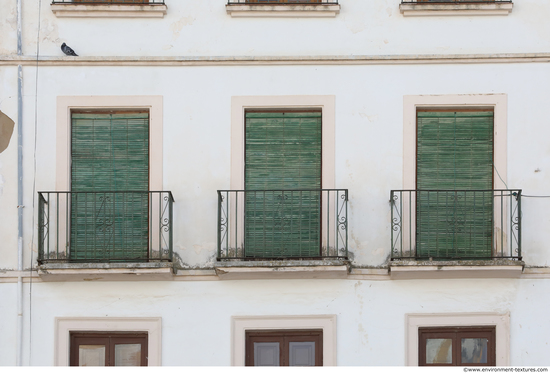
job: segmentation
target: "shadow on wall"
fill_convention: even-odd
[[[11,137],[13,133],[14,125],[14,121],[6,115],[0,111],[0,154],[8,147]]]

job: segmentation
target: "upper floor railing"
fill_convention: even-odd
[[[52,0],[52,4],[69,4],[92,5],[110,5],[108,4],[117,5],[164,5],[166,0]]]
[[[521,203],[521,190],[392,190],[390,195],[391,213],[391,260],[402,259],[465,260],[500,259],[521,259],[521,238],[522,226]]]
[[[429,3],[434,4],[459,4],[468,3],[472,4],[475,3],[479,4],[494,3],[512,3],[512,0],[401,0],[401,4],[425,4]]]
[[[316,5],[314,4],[321,5],[337,5],[339,0],[228,0],[228,5],[234,5],[238,4],[245,5],[243,4],[258,5]]]
[[[107,191],[103,192],[39,192],[38,239],[38,263],[53,262],[131,262],[172,261],[173,253],[172,239],[173,217],[173,197],[170,191],[137,191],[117,192]]]
[[[257,259],[293,259],[348,258],[348,214],[347,209],[348,189],[304,189],[302,190],[218,190],[218,259]]]

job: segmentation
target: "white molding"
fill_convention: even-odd
[[[508,366],[510,363],[510,314],[488,313],[435,313],[433,314],[405,314],[405,360],[407,366],[418,366],[418,353],[419,344],[418,329],[421,327],[455,327],[478,326],[496,326],[496,366]]]
[[[0,66],[50,66],[228,66],[285,65],[380,65],[409,64],[413,65],[422,64],[486,64],[509,63],[550,63],[550,53],[508,53],[506,54],[437,54],[403,55],[333,55],[321,56],[317,55],[307,56],[236,56],[206,57],[192,56],[188,57],[168,56],[163,57],[157,56],[134,56],[130,57],[114,56],[101,56],[97,57],[85,56],[74,57],[70,56],[56,57],[42,56],[38,59],[28,56],[0,56]]]
[[[167,5],[93,5],[71,4],[52,4],[51,9],[55,16],[59,18],[65,18],[69,17],[76,18],[163,18],[167,11]]]
[[[232,351],[232,366],[245,366],[245,332],[251,330],[292,330],[323,329],[323,366],[336,366],[336,315],[301,315],[299,316],[233,316],[231,321],[232,323],[232,341],[231,345]]]
[[[471,4],[440,4],[418,3],[416,4],[399,4],[400,11],[405,17],[410,16],[506,16],[512,12],[513,7],[513,3],[499,4],[495,3],[491,4],[469,3]]]
[[[149,263],[51,263],[39,265],[37,270],[40,277],[44,282],[76,281],[168,281],[173,279],[173,263],[155,262]]]
[[[244,279],[248,280],[255,279],[343,279],[348,276],[349,270],[347,265],[341,265],[337,266],[333,265],[305,266],[271,267],[258,265],[256,266],[248,266],[244,267],[236,266],[229,267],[219,266],[215,266],[216,274],[223,280],[237,280]]]
[[[129,317],[55,317],[54,356],[54,366],[69,366],[70,348],[70,332],[75,331],[98,332],[148,332],[148,366],[161,366],[162,346],[162,328],[161,317],[141,317],[137,318]]]
[[[340,11],[340,5],[325,5],[321,4],[299,5],[280,5],[258,4],[251,5],[227,4],[226,9],[227,13],[233,17],[280,17],[293,18],[297,17],[306,18],[320,18],[335,17]]]

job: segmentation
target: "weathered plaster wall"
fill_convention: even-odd
[[[56,18],[47,2],[42,2],[40,29],[41,56],[61,56],[60,45],[65,41],[81,56],[125,56],[129,55],[148,56],[229,56],[347,55],[444,54],[550,52],[550,33],[547,26],[547,15],[550,11],[550,4],[545,0],[524,0],[515,2],[513,12],[507,16],[439,17],[403,17],[399,11],[399,1],[391,0],[363,1],[341,1],[341,13],[334,18],[231,18],[225,11],[225,0],[167,0],[168,11],[165,17],[160,19],[102,19]],[[25,24],[24,41],[24,53],[31,56],[36,52],[38,0],[24,1],[23,14]],[[1,0],[11,8],[16,0]],[[11,24],[3,27],[11,32]]]
[[[54,353],[54,317],[162,317],[162,365],[230,365],[231,316],[246,315],[298,315],[337,314],[337,364],[353,366],[404,365],[405,313],[511,312],[511,365],[548,366],[548,337],[550,326],[544,322],[546,301],[539,295],[550,292],[550,281],[510,280],[472,280],[359,281],[339,280],[287,280],[138,283],[133,282],[111,283],[47,283],[33,284],[32,303],[32,365],[52,365]],[[0,337],[0,348],[10,348],[13,342],[2,333]]]

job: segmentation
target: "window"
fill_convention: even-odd
[[[493,111],[453,110],[439,110],[417,109],[416,199],[416,258],[492,258],[493,182]]]
[[[290,330],[282,331],[250,331],[246,332],[246,366],[322,366],[323,359],[322,356],[322,330],[304,330],[300,331]]]
[[[323,357],[319,365],[328,366],[336,366],[336,315],[302,315],[298,316],[232,316],[232,366],[247,366],[246,358],[247,352],[248,335],[255,336],[265,332],[269,340],[265,341],[256,340],[256,342],[276,343],[269,339],[274,337],[280,338],[290,331],[305,335],[306,340],[296,340],[292,342],[310,342],[302,345],[298,344],[292,346],[302,347],[299,350],[301,356],[308,356],[312,350],[311,342],[315,341],[315,358]],[[259,345],[261,350],[263,346],[265,351],[276,360],[273,353],[274,345]],[[279,349],[279,362],[282,362]]]
[[[495,366],[496,358],[495,346],[496,340],[495,333],[496,335],[495,327],[447,327],[445,328],[419,328],[418,332],[419,344],[419,366],[426,366]]]
[[[347,257],[347,189],[334,189],[334,98],[329,96],[278,96],[272,97],[233,97],[232,118],[232,149],[231,190],[218,190],[218,232],[218,259],[287,258],[298,258],[307,259],[323,257],[342,258]]]
[[[71,337],[70,366],[147,366],[147,354],[148,338],[147,333],[71,333]]]
[[[506,188],[506,95],[475,95],[405,96],[404,109],[403,190],[391,191],[392,225],[392,260],[406,259],[463,260],[500,258],[521,261],[521,213],[520,208],[521,190]]]
[[[462,365],[466,364],[475,365],[487,365],[506,366],[510,364],[510,314],[486,313],[444,313],[440,314],[409,314],[405,315],[406,329],[406,366],[417,366],[434,360],[447,362],[436,364],[453,365]],[[486,359],[487,363],[469,363],[466,361],[477,360],[483,361]],[[462,344],[462,338],[467,340]],[[462,357],[464,352],[464,362]]]
[[[161,359],[162,323],[160,317],[128,317],[122,318],[114,317],[57,317],[55,320],[55,338],[54,350],[55,354],[54,365],[59,366],[69,366],[71,362],[70,354],[76,350],[71,345],[73,336],[77,336],[82,335],[86,336],[97,335],[101,338],[108,336],[113,336],[115,343],[119,342],[115,339],[120,336],[129,335],[132,337],[137,337],[139,341],[132,340],[130,344],[140,344],[141,357],[146,356],[146,365],[151,366],[161,366]],[[137,350],[137,346],[129,347],[119,347],[119,355],[123,356],[132,350]],[[98,351],[102,347],[98,347],[95,353],[96,356],[103,356]],[[116,364],[116,350],[114,354]],[[106,354],[109,350],[105,347]],[[143,338],[146,338],[144,343]],[[108,346],[104,344],[101,346]]]

